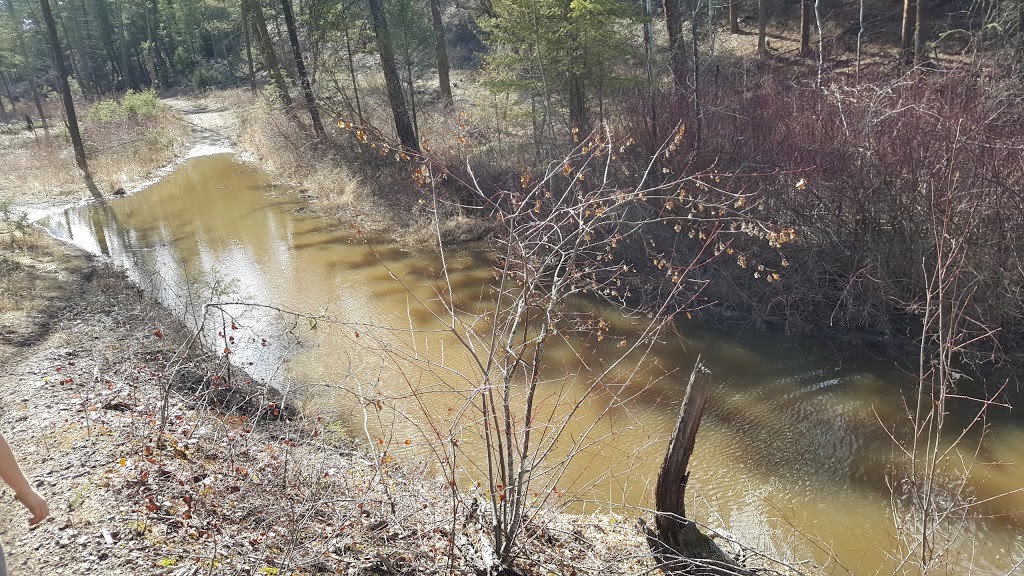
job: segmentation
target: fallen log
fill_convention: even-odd
[[[648,541],[665,574],[713,575],[750,575],[751,573],[725,552],[709,537],[700,531],[696,523],[686,518],[685,505],[685,495],[689,474],[687,470],[709,390],[711,373],[703,366],[699,357],[691,375],[680,411],[679,417],[657,480],[655,498],[657,514],[655,518],[656,533],[648,531]]]

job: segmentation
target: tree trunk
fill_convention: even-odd
[[[687,470],[707,398],[711,375],[698,358],[687,387],[677,423],[657,479],[655,495],[657,515],[655,519],[657,534],[648,534],[649,543],[666,573],[677,573],[711,575],[750,575],[748,571],[743,568],[707,536],[702,533],[694,522],[686,518],[685,505],[685,495],[689,474]]]
[[[248,12],[249,8],[247,0],[240,0],[240,7],[242,22],[242,27],[243,31],[250,89],[253,94],[257,94],[258,92],[255,75],[251,44],[251,36],[249,28],[249,23],[251,19]]]
[[[801,57],[806,57],[810,56],[811,52],[810,42],[811,38],[811,30],[813,18],[813,0],[800,0],[801,6],[800,33],[800,49],[799,53]]]
[[[1018,8],[1018,27],[1017,31],[1018,37],[1017,39],[1018,43],[1017,49],[1018,49],[1018,60],[1024,60],[1024,0],[1018,0],[1017,4]]]
[[[670,60],[676,92],[684,91],[687,81],[686,62],[686,50],[683,43],[682,14],[681,0],[664,0],[663,4],[670,51]]]
[[[916,2],[913,0],[904,0],[903,14],[901,30],[901,48],[905,61],[910,61],[912,54],[912,48],[916,16]]]
[[[586,115],[585,102],[585,87],[582,75],[578,73],[570,72],[568,90],[569,120],[571,127],[577,135],[581,133],[585,136],[588,131],[589,133]]]
[[[864,10],[865,0],[859,0],[858,34],[857,36],[856,55],[856,73],[859,80],[861,70],[862,40],[864,29]]]
[[[450,69],[447,51],[446,40],[443,24],[440,0],[429,0],[430,11],[435,38],[435,46],[439,85],[443,106],[448,107],[453,106],[453,98],[450,80]]]
[[[728,15],[730,26],[730,33],[735,34],[740,34],[740,29],[738,21],[737,6],[739,0],[729,0],[728,9]]]
[[[702,143],[702,126],[703,122],[702,111],[702,105],[700,89],[700,70],[701,66],[700,59],[698,39],[698,11],[700,3],[699,0],[689,0],[692,4],[691,16],[692,70],[692,86],[694,117],[693,124],[695,128],[694,145],[696,150],[700,150]]]
[[[277,34],[278,38],[280,38],[284,35],[281,28],[281,21],[280,6],[272,2],[275,12],[275,27]]]
[[[347,54],[347,61],[350,80],[352,84],[357,114],[361,123],[364,122],[362,109],[361,108],[357,78],[354,67],[353,53],[349,31],[346,27],[345,34],[345,38]]]
[[[650,120],[650,132],[651,140],[650,150],[652,154],[658,147],[657,112],[657,95],[654,71],[654,62],[653,49],[654,45],[653,34],[653,7],[652,0],[644,0],[644,42],[645,46],[648,89],[648,97]]]
[[[818,38],[818,62],[816,86],[820,88],[821,84],[824,66],[824,61],[823,24],[823,17],[822,13],[821,0],[815,0],[814,7],[814,12],[817,26]]]
[[[117,24],[119,39],[119,55],[121,64],[122,88],[127,88],[138,89],[141,85],[130,63],[130,51],[124,28],[124,21],[123,8],[120,0],[116,2],[117,11]]]
[[[150,46],[149,50],[150,56],[149,66],[152,86],[154,90],[160,89],[160,83],[159,74],[165,74],[164,66],[159,62],[162,58],[160,50],[159,31],[159,6],[157,0],[151,0],[149,24],[148,34]]]
[[[925,0],[917,0],[916,5],[916,18],[913,43],[914,57],[913,63],[915,67],[922,65],[925,60],[925,45],[927,37],[927,27],[925,8]]]
[[[1017,32],[1018,36],[1017,42],[1018,60],[1019,60],[1018,65],[1024,64],[1024,0],[1018,0],[1018,28]]]
[[[63,34],[66,44],[71,67],[71,75],[75,77],[78,82],[83,94],[89,91],[91,78],[87,78],[88,74],[86,73],[76,57],[76,47],[72,44],[71,36],[68,32],[63,13],[59,4],[57,4],[55,12],[56,22],[59,23],[60,30]],[[88,28],[86,23],[86,32],[88,35]],[[87,19],[83,20],[87,23]]]
[[[292,9],[291,0],[281,0],[281,5],[297,71],[304,96],[312,122],[316,136],[321,138],[325,137],[325,130],[320,118],[319,112],[308,76],[298,39]]]
[[[371,16],[371,22],[378,46],[382,70],[385,80],[390,106],[392,110],[399,139],[404,146],[414,151],[419,152],[419,144],[414,132],[396,64],[393,47],[383,7],[381,0],[367,0]]]
[[[79,128],[73,100],[67,78],[67,72],[54,18],[48,0],[40,0],[43,18],[46,26],[54,64],[58,74],[58,83],[62,96],[68,124],[68,128],[74,151],[77,165],[82,171],[93,195],[100,198],[99,193],[92,181],[85,154],[84,147]]]
[[[758,0],[758,29],[757,50],[758,54],[763,56],[767,54],[766,34],[767,20],[767,0]]]
[[[90,50],[97,45],[96,36],[89,21],[95,17],[99,26],[98,35],[102,40],[98,43],[103,46],[104,50],[109,50],[113,34],[105,34],[103,29],[105,25],[109,26],[105,4],[101,2],[102,8],[93,10],[90,18],[90,8],[85,0],[79,0],[79,9],[81,16],[81,20],[85,35],[85,44],[86,49],[80,52],[80,56],[83,61],[83,66],[90,77],[90,82],[93,86],[96,97],[101,97],[105,93],[109,91],[109,87],[102,84],[106,78],[99,63],[100,59],[91,57],[95,52],[90,55]]]
[[[412,58],[410,52],[410,40],[408,36],[408,26],[402,26],[403,38],[403,57],[406,69],[406,78],[408,89],[409,101],[408,99],[410,109],[414,136],[418,142],[418,124],[416,99],[414,81],[412,71]]]
[[[265,65],[278,93],[279,98],[285,108],[291,107],[292,102],[287,83],[268,31],[262,7],[258,3],[252,4],[252,0],[242,0],[248,3],[248,10],[250,31],[256,40],[258,49]]]
[[[0,71],[0,80],[2,80],[3,87],[6,94],[11,105],[11,112],[13,116],[17,114],[16,108],[16,104],[10,86],[10,82],[8,78],[7,73]]]
[[[45,134],[48,138],[49,134],[48,124],[45,113],[43,109],[41,99],[34,75],[30,69],[30,62],[29,57],[24,40],[24,31],[22,26],[18,24],[18,19],[13,4],[13,0],[6,0],[5,2],[10,20],[10,24],[14,30],[22,60],[22,65],[26,73],[27,80],[33,95],[34,102]]]
[[[574,142],[578,142],[580,137],[586,137],[589,131],[589,121],[587,117],[586,100],[586,79],[585,75],[587,68],[586,54],[580,42],[577,25],[572,14],[571,3],[567,2],[563,4],[561,11],[561,17],[566,24],[564,35],[562,39],[566,45],[566,51],[568,55],[568,64],[565,70],[567,77],[567,99],[569,118],[569,125]]]

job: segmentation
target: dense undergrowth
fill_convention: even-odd
[[[751,244],[755,259],[773,260],[781,269],[781,282],[759,281],[752,270],[729,266],[715,267],[709,295],[731,313],[803,332],[863,333],[886,339],[914,339],[928,272],[936,262],[935,238],[947,237],[965,252],[962,282],[973,290],[967,313],[976,323],[971,332],[981,338],[973,349],[994,356],[1018,348],[1022,332],[1019,286],[1022,279],[1020,224],[1024,215],[1020,195],[1024,168],[1020,124],[1022,91],[1014,80],[986,78],[969,69],[928,72],[914,71],[860,80],[838,77],[826,88],[815,90],[809,79],[795,82],[771,72],[727,79],[721,89],[708,91],[702,147],[693,154],[693,164],[743,176],[743,187],[757,196],[758,219],[770,225],[795,228],[798,240],[784,251],[785,262]]]

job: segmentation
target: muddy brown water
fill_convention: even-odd
[[[430,426],[450,429],[473,386],[471,364],[454,339],[435,331],[443,290],[437,253],[380,246],[371,249],[352,231],[305,213],[301,202],[273,185],[265,174],[224,154],[193,158],[150,188],[122,199],[70,208],[37,222],[56,236],[111,259],[205,334],[212,346],[229,349],[233,362],[343,420],[348,427],[406,463],[429,462]],[[895,572],[893,502],[905,498],[907,484],[892,464],[899,451],[881,424],[904,435],[907,425],[903,400],[913,381],[890,361],[763,333],[725,334],[681,321],[678,335],[663,336],[644,357],[630,356],[571,418],[569,438],[588,430],[595,442],[583,449],[554,484],[553,502],[577,512],[612,511],[628,522],[646,507],[689,371],[699,353],[714,374],[715,385],[692,463],[690,514],[766,552],[789,559],[826,561],[829,573],[888,574]],[[594,302],[572,302],[572,311],[603,319],[610,327],[604,338],[566,338],[553,347],[541,394],[541,414],[565,414],[566,402],[578,399],[594,376],[636,336],[640,324]],[[973,564],[976,573],[1008,573],[1024,555],[1024,493],[1017,493],[983,502],[976,517],[954,527],[955,547],[946,552],[954,574]],[[988,417],[988,431],[969,478],[971,489],[983,500],[1024,487],[1024,422],[1016,412],[993,408]],[[487,308],[493,276],[485,249],[469,246],[449,255],[449,271],[464,320]],[[460,430],[459,480],[466,488],[483,473],[471,416],[466,415]],[[970,407],[956,406],[951,417],[957,425],[970,419]],[[960,451],[969,463],[978,434],[971,433]],[[203,315],[203,302],[228,303]]]

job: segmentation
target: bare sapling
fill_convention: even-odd
[[[982,447],[988,430],[988,413],[993,407],[1010,408],[996,399],[1003,389],[988,391],[967,374],[978,373],[978,346],[995,337],[998,331],[979,321],[973,299],[982,282],[970,259],[972,235],[983,224],[979,219],[974,190],[950,169],[927,189],[926,206],[932,243],[921,259],[921,299],[910,306],[921,318],[916,391],[906,402],[909,434],[888,431],[899,451],[890,482],[895,533],[892,555],[894,574],[946,573],[973,565],[974,529],[980,505],[1008,494],[981,499],[977,496],[979,477],[983,475]],[[949,419],[953,403],[970,405],[971,419],[959,422]]]
[[[480,302],[471,302],[453,283],[449,273],[450,258],[437,223],[440,268],[431,298],[406,285],[411,310],[408,329],[365,323],[359,330],[390,362],[396,378],[409,384],[409,394],[387,402],[412,402],[396,409],[417,422],[452,489],[453,515],[457,513],[459,483],[484,499],[487,505],[466,504],[464,518],[487,518],[478,540],[460,536],[459,547],[482,574],[510,570],[574,488],[567,474],[575,457],[606,444],[630,424],[628,416],[609,430],[609,414],[629,411],[632,402],[649,385],[640,367],[676,315],[708,305],[700,296],[707,281],[700,272],[716,258],[732,258],[759,278],[778,278],[775,270],[747,260],[731,246],[735,237],[771,238],[775,248],[795,238],[793,231],[768,230],[749,215],[756,198],[718,183],[740,186],[743,180],[709,173],[674,176],[658,162],[681,152],[683,129],[678,129],[646,162],[635,168],[618,157],[634,143],[630,138],[615,140],[607,129],[590,137],[539,173],[524,172],[519,190],[493,192],[480,185],[467,165],[468,183],[477,201],[498,223],[492,282],[481,290]],[[630,338],[618,336],[598,312],[581,312],[578,303],[595,300],[630,317],[639,330]],[[437,182],[449,176],[424,159],[416,174],[435,211],[441,211]],[[617,340],[614,354],[588,366],[584,350],[607,338]],[[429,329],[411,322],[411,313],[424,311],[432,319]],[[558,361],[552,349],[570,349],[576,360]],[[639,272],[655,270],[664,281],[640,280]]]

